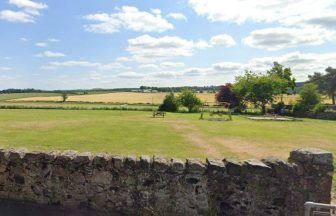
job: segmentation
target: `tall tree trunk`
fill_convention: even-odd
[[[331,98],[332,96],[332,104],[335,105],[335,93],[332,93]]]

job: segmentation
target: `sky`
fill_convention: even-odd
[[[322,72],[329,66],[336,67],[336,0],[168,0],[104,0],[86,1],[64,0],[0,0],[0,89],[15,88],[60,89],[76,89],[138,87],[142,85],[151,86],[165,86],[218,85],[233,81],[246,70],[264,73],[277,61],[287,67],[291,67],[294,77],[299,81],[305,81],[309,73]]]

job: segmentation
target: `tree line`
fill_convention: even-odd
[[[294,92],[297,87],[295,78],[294,78],[290,67],[285,67],[277,62],[274,62],[272,68],[264,73],[256,73],[252,71],[245,71],[244,75],[237,76],[233,84],[230,83],[220,86],[216,96],[216,102],[228,104],[229,108],[234,109],[239,112],[245,109],[250,105],[261,109],[262,113],[265,114],[267,105],[271,104],[273,109],[281,113],[285,107],[283,100],[283,95]],[[325,73],[314,73],[314,75],[309,75],[309,80],[299,87],[301,88],[299,98],[300,99],[293,104],[292,111],[295,112],[305,112],[310,111],[312,107],[316,111],[323,111],[326,109],[323,103],[321,103],[322,94],[328,95],[331,99],[333,104],[335,105],[336,86],[336,69],[329,67],[325,71]],[[163,111],[177,111],[179,106],[183,106],[188,108],[189,112],[196,111],[198,107],[202,106],[202,102],[197,97],[195,93],[192,89],[184,89],[178,97],[175,97],[173,93],[167,95],[159,109]],[[280,97],[280,101],[274,103],[278,97]]]

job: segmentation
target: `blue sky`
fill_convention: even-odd
[[[246,69],[259,72],[264,72],[271,67],[273,61],[278,61],[286,66],[291,67],[294,75],[300,81],[305,80],[307,76],[315,71],[322,71],[328,66],[336,66],[336,1],[290,0],[184,0],[177,1],[157,0],[137,1],[123,0],[102,0],[87,2],[63,0],[1,0],[0,7],[0,89],[15,88],[62,89],[137,87],[141,85],[160,86],[216,85],[234,81],[234,77],[243,73]]]

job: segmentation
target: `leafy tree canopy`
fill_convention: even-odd
[[[235,107],[239,105],[239,100],[236,95],[233,91],[233,85],[229,83],[228,83],[225,85],[220,86],[220,90],[219,91],[215,96],[217,102],[225,102],[230,104],[230,108],[231,108]]]
[[[266,72],[270,75],[275,75],[285,80],[285,83],[284,81],[281,87],[280,85],[281,90],[281,94],[286,94],[289,89],[293,91],[296,86],[296,82],[295,78],[292,77],[292,73],[290,68],[286,68],[282,65],[277,62],[274,62],[273,64],[273,68]]]
[[[178,97],[178,100],[181,105],[187,107],[188,111],[191,112],[195,111],[198,107],[202,105],[202,101],[196,96],[195,92],[192,91],[187,89],[184,89],[180,94]]]
[[[332,103],[335,104],[336,90],[336,68],[328,67],[325,71],[327,72],[324,74],[317,72],[314,73],[314,75],[309,75],[309,81],[317,85],[319,90],[324,93],[329,95],[332,100]]]
[[[273,102],[276,95],[280,94],[282,90],[281,88],[286,81],[277,75],[271,74],[266,74],[266,75],[254,73],[250,71],[245,71],[245,75],[236,77],[236,82],[233,89],[238,98],[243,101],[252,103],[256,106],[261,106],[264,114],[265,112],[265,108],[266,104]]]

